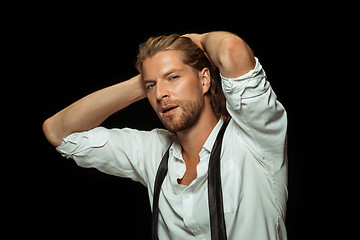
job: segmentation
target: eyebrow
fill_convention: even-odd
[[[169,70],[163,74],[162,75],[163,77],[167,77],[167,76],[172,74],[173,73],[178,71],[179,72],[183,71],[184,70],[180,69],[173,68]],[[154,80],[148,79],[144,79],[144,83],[146,84],[147,83],[157,82]]]
[[[145,84],[147,83],[151,83],[156,81],[154,80],[143,80]]]
[[[179,72],[183,71],[181,69],[177,69],[173,68],[174,69],[171,69],[164,73],[163,76],[165,77],[177,71],[181,71]]]

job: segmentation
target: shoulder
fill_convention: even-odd
[[[161,144],[166,146],[167,147],[175,140],[176,136],[176,135],[172,133],[167,130],[163,129],[155,129],[151,131],[150,130],[150,134],[153,138],[157,138],[160,142]]]

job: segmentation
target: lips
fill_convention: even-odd
[[[160,112],[161,110],[162,115],[165,117],[169,117],[174,114],[176,110],[179,107],[176,105],[166,105],[168,106],[161,107]]]

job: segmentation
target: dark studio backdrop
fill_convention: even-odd
[[[309,151],[309,142],[303,141],[309,132],[308,121],[300,100],[304,90],[298,84],[303,81],[305,68],[312,63],[304,62],[304,47],[306,27],[294,16],[295,12],[291,9],[287,12],[264,12],[260,18],[250,13],[243,15],[234,10],[229,14],[211,14],[203,21],[204,16],[195,13],[187,15],[170,11],[157,14],[127,13],[128,9],[120,8],[116,11],[88,11],[79,9],[75,11],[58,11],[52,10],[32,15],[20,22],[20,35],[27,39],[22,46],[27,77],[25,86],[29,102],[25,103],[26,108],[35,110],[31,116],[24,114],[19,124],[20,130],[30,125],[26,133],[27,147],[19,151],[24,157],[14,179],[22,179],[9,193],[13,214],[9,223],[18,226],[29,235],[49,237],[58,236],[101,236],[101,240],[113,237],[135,236],[131,239],[149,239],[151,212],[146,188],[141,184],[130,180],[104,174],[94,169],[86,169],[78,167],[73,160],[64,158],[46,141],[41,129],[44,120],[80,98],[97,90],[128,79],[137,74],[134,65],[139,44],[151,36],[173,33],[205,32],[217,30],[224,30],[236,33],[248,43],[263,66],[280,102],[284,105],[288,113],[289,196],[286,221],[289,239],[312,239],[309,235],[312,230],[308,219],[311,215],[308,186],[311,181],[307,166],[313,160]],[[127,127],[146,130],[162,127],[146,98],[115,114],[101,125],[110,128],[120,128]],[[125,17],[126,13],[133,14],[135,18]]]

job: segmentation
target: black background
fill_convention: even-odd
[[[234,32],[243,38],[251,47],[263,66],[279,101],[284,105],[288,113],[289,194],[286,223],[289,239],[313,239],[313,225],[318,215],[314,209],[317,203],[310,188],[314,180],[310,171],[312,165],[316,160],[312,146],[315,140],[313,119],[311,125],[309,117],[321,104],[312,100],[312,108],[304,107],[310,100],[313,93],[311,88],[305,87],[303,83],[308,79],[315,60],[310,56],[309,46],[315,42],[309,36],[309,26],[306,20],[313,12],[299,6],[279,6],[271,5],[269,9],[253,6],[231,7],[225,5],[211,6],[212,11],[193,5],[180,8],[167,7],[157,10],[143,6],[140,10],[137,5],[96,7],[95,3],[91,6],[49,6],[44,10],[26,11],[26,7],[21,10],[27,13],[17,20],[12,44],[14,51],[12,59],[16,59],[18,66],[16,74],[21,75],[21,92],[25,97],[24,102],[15,108],[18,119],[14,137],[23,139],[23,147],[13,150],[12,155],[17,161],[11,162],[10,181],[7,197],[11,215],[8,219],[9,226],[16,226],[15,235],[25,233],[35,236],[53,237],[80,236],[98,236],[102,238],[133,236],[137,239],[147,239],[150,235],[150,207],[146,188],[139,183],[101,173],[94,169],[84,169],[79,167],[70,159],[63,158],[46,140],[40,127],[46,119],[78,99],[97,90],[128,79],[137,74],[134,65],[139,44],[151,36],[173,33],[205,32],[219,30]],[[149,103],[145,99],[115,114],[105,121],[102,125],[109,128],[127,127],[148,130],[161,126]]]

